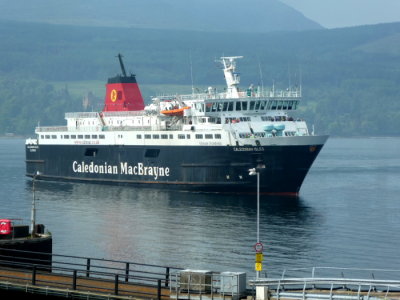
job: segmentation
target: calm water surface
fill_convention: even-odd
[[[37,222],[45,224],[54,236],[54,252],[60,254],[88,256],[217,271],[245,271],[253,275],[254,252],[253,247],[256,240],[256,196],[219,195],[161,191],[136,188],[80,184],[36,182],[38,203]],[[278,274],[285,268],[296,268],[322,266],[400,269],[400,138],[359,138],[355,139],[331,138],[326,145],[315,162],[303,185],[300,198],[261,196],[260,238],[264,245],[264,270],[270,274]],[[0,139],[0,218],[22,218],[29,222],[32,196],[30,179],[25,177],[24,139]]]

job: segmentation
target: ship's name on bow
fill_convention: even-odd
[[[108,174],[116,175],[121,174],[125,175],[148,176],[152,176],[156,180],[160,177],[170,177],[170,171],[169,167],[146,166],[142,163],[138,163],[135,165],[131,165],[126,162],[122,162],[118,165],[114,165],[106,163],[102,164],[94,164],[94,162],[89,163],[74,161],[73,160],[72,167],[73,172],[78,173]]]
[[[264,147],[234,147],[233,150],[236,151],[264,151]]]

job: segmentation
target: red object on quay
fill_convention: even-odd
[[[8,219],[0,219],[0,234],[5,235],[11,234],[12,232],[12,221]]]

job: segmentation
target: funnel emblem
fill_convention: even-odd
[[[114,88],[111,92],[110,97],[112,102],[115,102],[117,99],[117,92]]]

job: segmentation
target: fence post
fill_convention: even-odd
[[[125,282],[128,282],[129,276],[129,268],[130,264],[128,263],[126,263],[126,267],[125,274],[126,275],[125,278]]]
[[[86,273],[86,277],[89,277],[90,269],[91,262],[90,258],[87,258]]]
[[[160,300],[161,300],[161,279],[158,279],[157,284],[157,299]]]
[[[119,276],[117,273],[115,276],[115,281],[114,294],[117,295],[118,295],[118,288]]]
[[[32,285],[36,285],[36,265],[33,265],[32,272]]]
[[[169,285],[170,270],[170,269],[168,266],[166,269],[166,276],[165,287],[168,287]]]
[[[77,270],[74,270],[73,273],[73,280],[72,289],[75,290],[76,290],[77,284]]]

